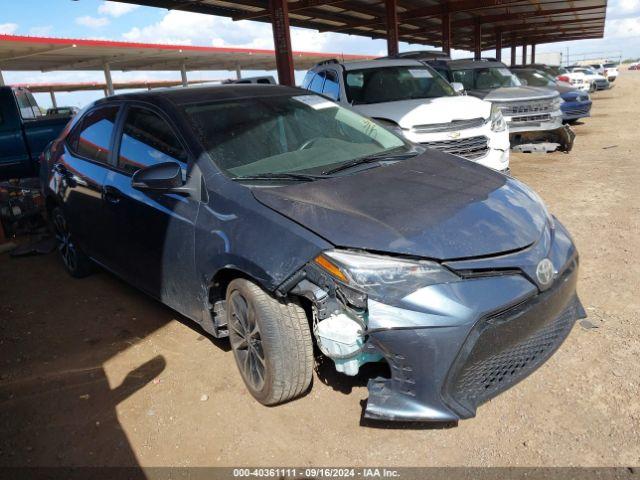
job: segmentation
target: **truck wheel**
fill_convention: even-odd
[[[303,394],[310,384],[312,378],[313,360],[313,350],[309,325],[304,309],[294,301],[277,300],[253,283],[243,279],[235,279],[228,285],[226,298],[228,327],[231,345],[237,365],[245,384],[256,400],[265,405],[273,405],[285,402]]]
[[[66,270],[72,277],[81,278],[90,274],[92,270],[92,261],[80,250],[79,246],[75,243],[62,209],[56,206],[52,211],[51,218],[59,252]]]

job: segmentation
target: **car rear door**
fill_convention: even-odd
[[[194,227],[200,203],[198,199],[188,195],[143,191],[132,188],[132,175],[141,168],[164,162],[177,162],[181,166],[184,178],[191,173],[193,166],[184,143],[179,137],[169,119],[160,110],[148,105],[130,104],[124,113],[117,136],[117,151],[115,168],[108,173],[105,184],[108,199],[106,204],[117,225],[117,241],[113,248],[117,259],[117,270],[125,279],[176,309],[184,312],[184,305],[189,305],[194,291],[191,282],[195,282],[194,265]]]
[[[104,184],[112,154],[116,121],[120,109],[120,105],[106,105],[89,110],[71,131],[67,138],[64,154],[60,156],[52,166],[52,182],[58,194],[72,234],[83,250],[94,259],[108,266],[109,254],[113,241],[113,231],[105,221],[103,202],[103,194]]]

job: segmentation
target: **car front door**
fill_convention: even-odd
[[[194,275],[194,228],[201,199],[188,195],[137,190],[132,185],[132,176],[139,169],[163,162],[175,162],[181,165],[184,178],[192,174],[194,167],[183,143],[165,115],[151,107],[132,104],[127,107],[117,135],[117,151],[115,168],[108,173],[105,183],[105,190],[108,196],[107,206],[117,225],[117,241],[114,247],[117,257],[117,272],[130,282],[177,310],[182,311],[192,302]]]
[[[52,166],[52,182],[58,194],[72,234],[84,252],[100,263],[107,264],[112,243],[113,232],[105,221],[103,203],[103,194],[104,184],[112,154],[112,147],[116,121],[120,107],[116,105],[98,107],[88,111],[72,130],[68,136],[65,146],[65,151]]]

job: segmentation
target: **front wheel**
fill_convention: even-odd
[[[255,399],[265,405],[273,405],[285,402],[303,394],[311,384],[313,365],[313,349],[308,320],[302,307],[296,302],[275,299],[255,284],[245,279],[236,279],[229,284],[226,298],[228,327],[231,345],[237,365],[246,386]]]
[[[72,277],[81,278],[90,274],[92,270],[92,263],[88,256],[83,252],[76,243],[69,229],[68,223],[61,208],[57,207],[52,210],[51,218],[58,250],[66,270]]]

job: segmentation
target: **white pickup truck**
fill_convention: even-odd
[[[305,77],[302,87],[310,91],[322,94],[345,106],[373,119],[398,133],[413,142],[454,154],[499,171],[508,172],[510,147],[508,127],[499,109],[488,102],[469,96],[460,95],[456,89],[463,90],[462,85],[451,85],[432,68],[418,61],[402,59],[343,63],[334,60],[322,62],[311,69]]]

